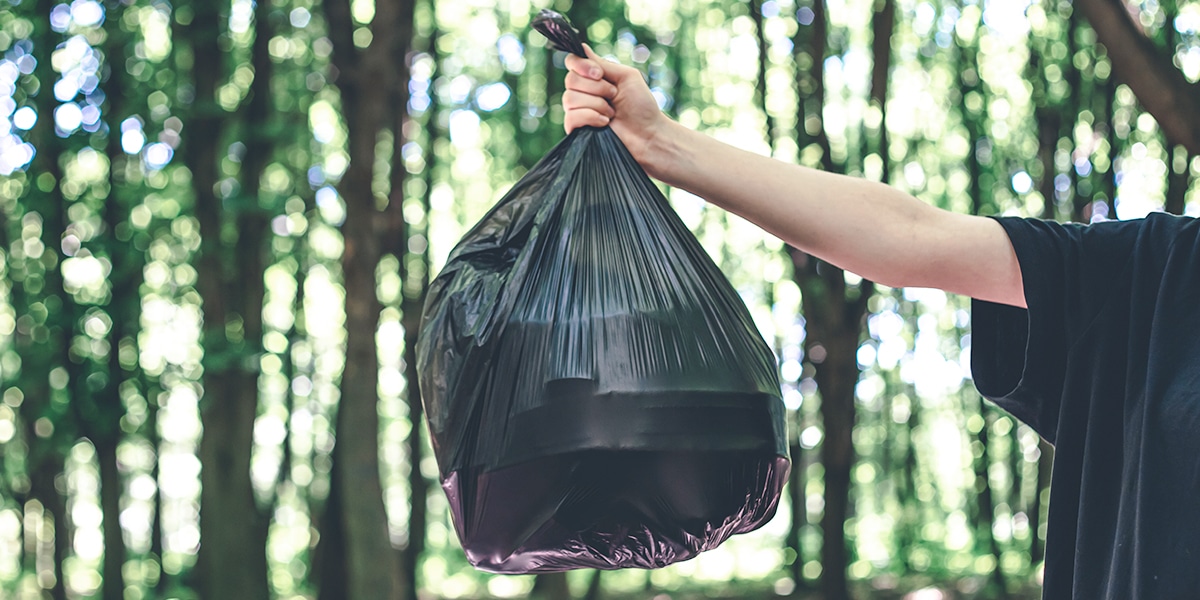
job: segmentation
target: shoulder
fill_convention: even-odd
[[[1080,253],[1111,259],[1137,251],[1155,248],[1165,251],[1180,238],[1200,239],[1200,220],[1190,217],[1154,212],[1143,218],[1124,220],[1106,220],[1088,224],[1068,222],[1064,223],[1044,219],[1003,216],[993,218],[1002,225],[1019,254],[1024,248],[1031,252],[1051,252]]]

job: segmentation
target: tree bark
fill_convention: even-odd
[[[64,172],[60,159],[66,149],[62,139],[56,134],[53,113],[58,104],[51,91],[59,76],[52,66],[51,56],[61,36],[51,30],[46,18],[35,18],[32,36],[36,64],[34,74],[41,87],[34,101],[39,117],[30,134],[30,141],[38,149],[28,172],[41,174],[33,180],[24,208],[23,226],[36,223],[40,228],[38,238],[42,246],[40,256],[24,255],[22,278],[12,291],[13,307],[19,318],[29,319],[30,326],[16,328],[15,345],[21,360],[18,388],[25,394],[19,410],[25,429],[25,439],[28,446],[25,465],[30,481],[29,495],[41,503],[44,513],[53,521],[53,539],[50,551],[54,581],[48,590],[52,600],[66,600],[64,562],[72,547],[70,522],[64,488],[55,482],[64,473],[65,457],[73,444],[76,434],[68,407],[73,407],[69,381],[66,389],[55,389],[50,380],[52,371],[71,364],[64,361],[69,351],[69,340],[75,330],[73,298],[64,292],[60,257],[66,204],[62,191]],[[48,15],[53,7],[53,0],[38,0],[35,6],[38,15]],[[42,174],[51,179],[48,190],[42,183]]]
[[[979,456],[974,459],[975,481],[974,491],[978,494],[974,505],[976,545],[977,552],[989,551],[995,559],[995,564],[990,574],[996,598],[1005,599],[1009,597],[1006,580],[1000,567],[1001,551],[993,530],[995,507],[994,496],[989,474],[991,465],[990,440],[990,429],[995,420],[994,412],[985,403],[983,397],[977,397],[978,415],[983,421],[977,436],[977,442],[980,446]],[[980,541],[986,541],[986,549],[980,547]]]
[[[767,102],[767,79],[766,75],[768,60],[768,46],[765,35],[764,24],[764,17],[762,13],[762,0],[749,0],[749,7],[750,15],[755,24],[755,30],[758,48],[756,88],[755,99],[764,116],[765,130],[765,138],[769,148],[773,149],[775,128],[774,120],[768,109]]]
[[[603,570],[594,570],[590,579],[588,587],[583,600],[599,600],[602,596],[602,580]]]
[[[1053,447],[1043,439],[1039,439],[1039,456],[1037,464],[1037,475],[1035,485],[1035,493],[1029,515],[1030,537],[1030,561],[1034,566],[1044,558],[1044,544],[1040,534],[1041,525],[1044,521],[1043,514],[1049,504],[1042,499],[1048,496],[1050,487],[1053,461]]]
[[[915,394],[910,394],[910,413],[906,425],[906,442],[903,466],[899,474],[901,485],[897,486],[904,490],[900,503],[904,507],[900,524],[897,529],[901,532],[897,541],[903,557],[901,564],[909,573],[915,570],[910,550],[919,538],[919,528],[921,521],[921,512],[920,501],[917,497],[917,487],[916,476],[918,468],[914,432],[920,424],[921,409]]]
[[[980,151],[987,142],[983,122],[986,118],[986,113],[982,108],[976,111],[971,109],[966,100],[971,93],[981,93],[980,88],[981,79],[978,62],[978,32],[976,38],[971,40],[961,40],[958,58],[960,110],[968,136],[968,145],[967,168],[969,177],[968,192],[971,202],[971,213],[977,215],[982,214],[984,206],[990,204],[990,192],[986,203],[984,197],[985,189],[981,182],[982,168],[980,161]]]
[[[1056,107],[1048,106],[1040,106],[1035,111],[1038,128],[1038,157],[1042,170],[1042,174],[1039,184],[1039,191],[1043,198],[1044,203],[1041,218],[1046,219],[1054,219],[1056,215],[1057,201],[1055,183],[1056,170],[1054,156],[1056,152],[1061,126],[1061,116]]]
[[[811,104],[811,109],[806,111],[812,113],[817,121],[816,132],[809,135],[821,150],[820,167],[827,172],[840,172],[844,170],[844,165],[840,166],[835,163],[828,134],[824,124],[823,110],[825,99],[824,63],[828,42],[828,20],[826,0],[813,0],[811,29],[806,40],[810,47],[809,54],[811,64],[808,82],[812,89],[811,95],[806,99],[802,87],[798,96],[801,104]],[[802,119],[797,121],[797,129],[807,131],[808,125]],[[797,36],[807,28],[803,25],[799,26]]]
[[[102,569],[102,597],[106,599],[119,599],[124,598],[125,583],[122,571],[126,556],[126,548],[119,519],[120,513],[120,503],[123,492],[122,478],[119,471],[115,440],[101,437],[101,441],[94,442],[99,466],[101,485],[101,504],[103,519],[104,559]]]
[[[820,454],[825,474],[825,505],[821,523],[823,538],[821,553],[821,589],[826,600],[844,600],[849,598],[847,575],[848,553],[844,526],[850,511],[851,472],[855,459],[852,435],[856,418],[855,389],[859,374],[857,351],[865,322],[867,301],[874,291],[874,284],[866,279],[858,286],[846,286],[843,271],[794,249],[792,257],[795,280],[801,289],[802,307],[806,325],[805,354],[816,369],[815,377],[821,397],[820,410],[824,431]]]
[[[161,407],[157,395],[148,389],[147,394],[147,399],[149,403],[146,425],[147,441],[155,454],[150,474],[155,486],[150,537],[150,554],[157,563],[158,571],[157,580],[152,588],[161,596],[165,594],[170,579],[163,566],[164,546],[162,520],[163,505],[162,494],[162,488],[160,484],[160,458],[162,454],[162,442],[158,424],[158,414]]]
[[[882,167],[880,180],[885,183],[890,183],[889,137],[886,122],[887,113],[888,87],[892,54],[891,38],[895,25],[895,0],[881,0],[882,4],[873,17],[873,61],[870,96],[872,104],[876,106],[880,112],[880,121],[877,142],[877,151],[882,163]]]
[[[112,322],[108,336],[107,376],[104,387],[96,392],[93,404],[97,413],[83,422],[85,432],[94,444],[99,465],[104,551],[102,574],[102,594],[104,598],[123,598],[125,587],[123,572],[127,551],[120,521],[121,503],[124,487],[116,453],[121,437],[120,423],[124,413],[120,389],[123,380],[140,377],[136,358],[130,365],[123,365],[120,357],[122,344],[132,344],[136,353],[140,316],[140,288],[145,255],[130,244],[133,232],[128,221],[130,205],[125,199],[128,193],[124,173],[127,160],[121,146],[120,123],[128,114],[123,101],[130,92],[125,75],[128,35],[118,24],[124,13],[124,5],[118,2],[109,5],[104,51],[108,77],[105,81],[108,123],[108,133],[105,150],[109,163],[109,189],[103,212],[106,234],[105,240],[111,271],[109,278],[112,299],[107,309]]]
[[[1171,214],[1180,215],[1184,213],[1186,202],[1186,195],[1191,183],[1191,163],[1194,156],[1192,152],[1186,152],[1185,148],[1168,145],[1168,183],[1164,210]],[[1183,163],[1179,169],[1175,169],[1173,153],[1183,150],[1185,154]]]
[[[1008,501],[1012,514],[1026,511],[1026,505],[1022,491],[1024,484],[1024,470],[1026,462],[1021,447],[1021,429],[1020,422],[1010,417],[1004,417],[1010,419],[1011,426],[1008,438],[1008,468],[1011,474],[1011,480],[1009,488]]]
[[[325,562],[339,561],[344,572],[344,597],[353,600],[401,598],[407,596],[401,557],[389,540],[378,458],[378,361],[374,337],[382,306],[377,295],[375,273],[383,248],[381,241],[401,235],[391,214],[402,207],[394,206],[380,219],[372,186],[378,133],[401,116],[389,115],[390,109],[404,113],[406,106],[390,106],[396,85],[406,84],[407,76],[397,74],[396,56],[402,56],[411,43],[413,7],[409,0],[383,0],[377,1],[370,46],[360,51],[353,43],[354,26],[348,0],[324,0],[333,48],[332,58],[348,131],[349,166],[338,187],[346,205],[346,219],[342,229],[345,247],[342,262],[344,281],[347,337],[346,360],[341,383],[341,395],[335,429],[334,469],[331,494],[339,513],[327,512],[326,525],[339,528],[344,542],[344,554],[323,553]],[[327,564],[326,573],[335,569]]]
[[[857,349],[865,322],[867,302],[874,290],[874,283],[864,280],[859,286],[847,286],[843,271],[793,248],[788,248],[794,279],[801,290],[803,312],[806,324],[805,354],[816,370],[815,378],[821,397],[820,411],[825,432],[820,454],[825,473],[825,508],[822,518],[821,587],[825,600],[844,600],[849,598],[847,575],[848,559],[845,523],[850,511],[850,476],[855,457],[852,436],[856,415],[854,392],[858,378]],[[795,48],[801,56],[806,51],[811,64],[807,76],[802,69],[797,69],[797,87],[800,104],[796,129],[798,144],[802,150],[806,140],[813,140],[821,149],[820,167],[829,172],[839,172],[842,168],[834,161],[828,136],[822,119],[814,131],[808,131],[805,114],[809,111],[819,118],[823,115],[824,96],[823,65],[827,44],[828,21],[825,0],[813,2],[810,25],[799,22]]]
[[[571,600],[572,597],[566,576],[566,573],[560,572],[543,573],[536,576],[535,582],[530,596],[536,600]]]
[[[33,483],[32,496],[42,504],[44,514],[53,521],[53,536],[50,555],[52,563],[51,567],[54,581],[48,591],[52,600],[67,600],[68,596],[66,592],[64,562],[72,545],[70,524],[66,506],[66,497],[59,491],[56,481],[64,472],[64,459],[60,456],[51,456],[38,463],[38,469],[29,473]]]
[[[403,553],[404,572],[411,574],[408,600],[415,600],[421,584],[420,559],[425,549],[427,510],[427,499],[430,485],[420,468],[425,454],[425,443],[422,433],[425,427],[422,399],[420,395],[416,351],[421,316],[427,293],[431,268],[428,247],[430,206],[437,160],[435,148],[440,135],[438,124],[439,105],[435,91],[430,89],[430,104],[426,110],[424,168],[422,173],[425,185],[421,200],[422,222],[410,224],[403,222],[405,247],[398,252],[403,287],[402,316],[405,335],[404,357],[406,389],[406,400],[411,428],[406,443],[408,452],[410,503],[408,544]],[[428,43],[428,51],[435,64],[429,81],[436,80],[439,61],[437,45],[438,27],[435,19]],[[393,177],[392,198],[403,200],[403,177]],[[401,119],[397,119],[396,136],[396,152],[400,150],[402,137]],[[411,241],[425,246],[407,257],[404,253],[412,247]],[[402,93],[407,106],[407,85],[397,87],[397,92]],[[400,170],[403,162],[397,160],[393,169]]]
[[[226,116],[216,101],[216,89],[222,77],[224,54],[217,43],[223,26],[218,4],[199,1],[191,3],[194,12],[191,23],[184,27],[192,49],[192,71],[195,94],[183,146],[185,162],[190,170],[201,239],[197,286],[203,302],[203,338],[205,353],[201,415],[203,434],[200,444],[201,473],[200,546],[197,562],[200,589],[204,598],[261,599],[269,598],[265,541],[267,522],[254,497],[250,471],[254,421],[257,415],[257,394],[247,397],[245,379],[257,378],[248,356],[243,355],[242,339],[229,340],[226,327],[239,308],[226,277],[254,288],[254,281],[239,281],[247,272],[224,260],[222,199],[214,192],[219,176],[218,156]],[[260,259],[247,255],[251,264]],[[248,315],[241,315],[244,329]]]
[[[790,477],[787,484],[790,504],[790,525],[786,540],[786,547],[792,549],[795,555],[789,570],[794,583],[798,589],[808,587],[803,571],[804,559],[802,536],[803,528],[808,525],[807,507],[806,502],[807,466],[803,449],[797,441],[804,421],[798,417],[795,421],[798,425],[789,448],[792,461]]]

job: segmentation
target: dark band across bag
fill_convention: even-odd
[[[758,528],[774,515],[789,466],[785,420],[775,360],[738,295],[610,128],[577,128],[526,174],[462,239],[431,286],[423,316],[418,347],[420,386],[441,477],[460,542],[470,562],[482,570],[504,573],[532,573],[584,568],[656,568],[693,557],[737,534]],[[533,24],[559,49],[584,55],[576,32],[558,15],[544,11]]]

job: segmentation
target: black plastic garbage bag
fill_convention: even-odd
[[[442,480],[459,538],[472,565],[491,572],[525,573],[587,568],[662,567],[715,547],[732,535],[756,529],[773,516],[788,469],[785,422],[775,361],[740,298],[617,137],[608,127],[577,129],[549,153],[466,234],[432,284],[424,312],[418,348],[420,386]],[[558,19],[548,24],[558,46],[580,50],[572,29]]]

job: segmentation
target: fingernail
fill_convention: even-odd
[[[600,79],[603,73],[601,69],[597,67],[591,67],[588,72],[589,76],[594,79]]]

